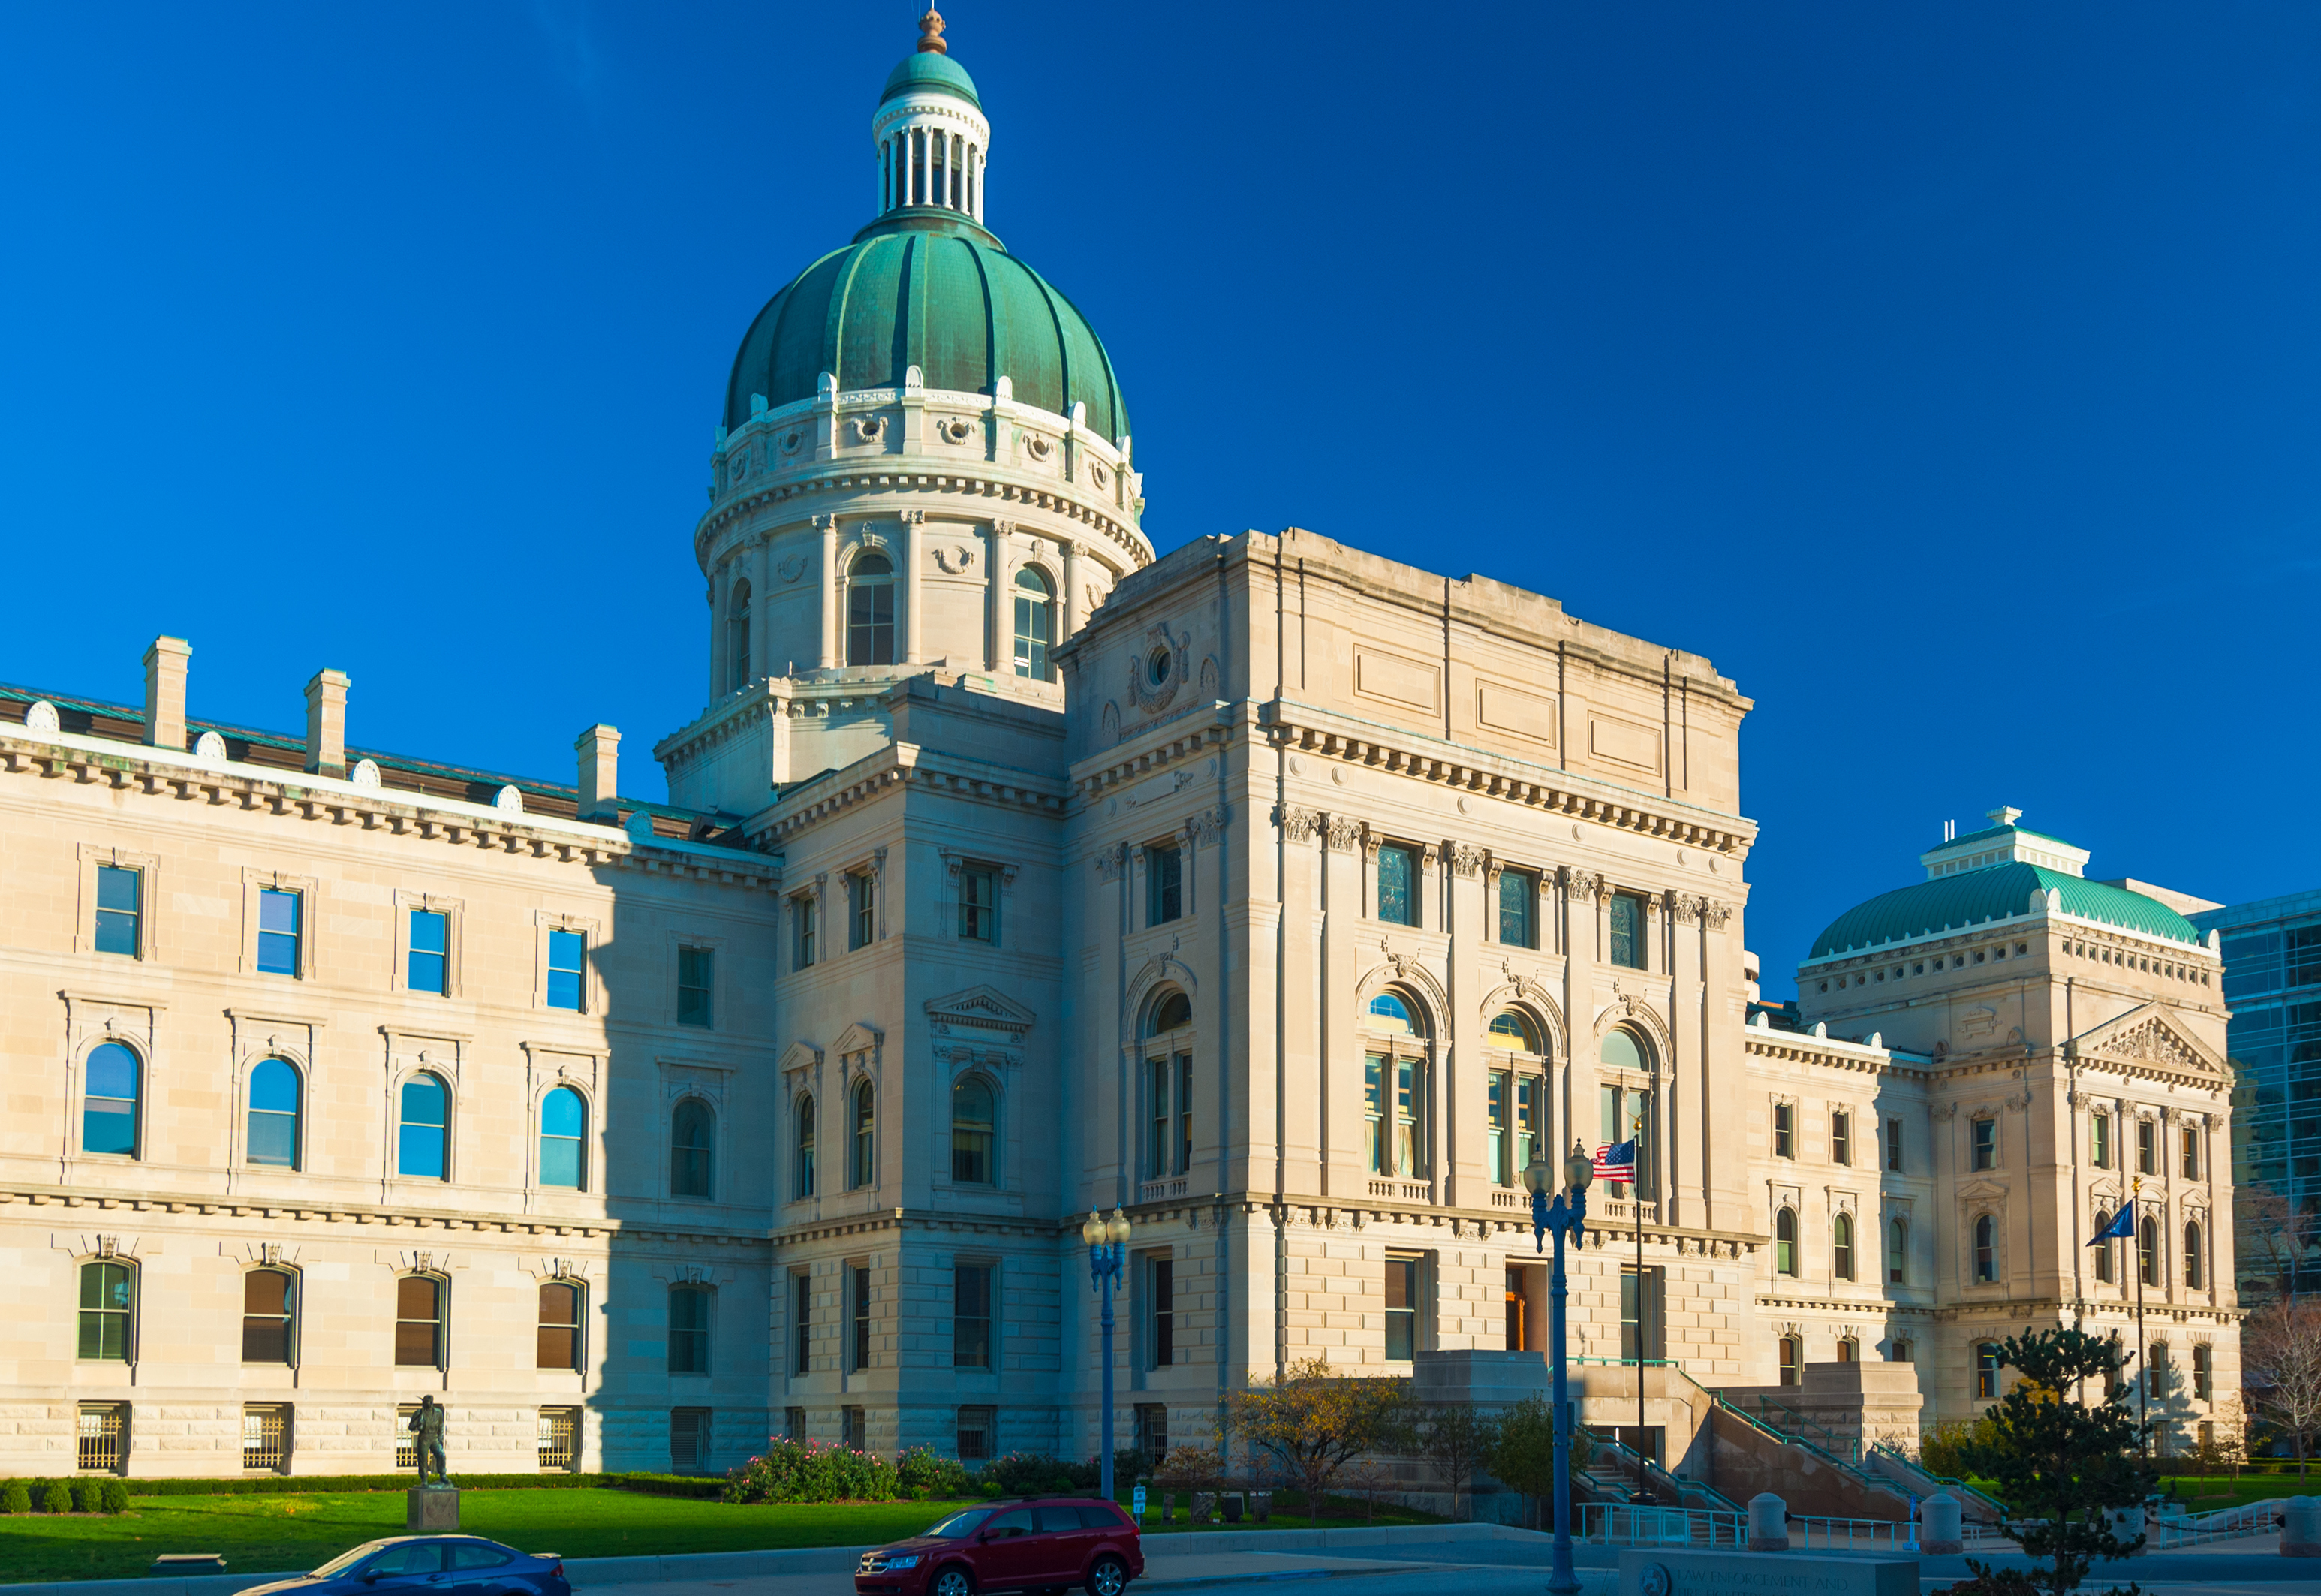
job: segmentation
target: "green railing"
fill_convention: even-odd
[[[1931,1482],[1935,1488],[1947,1491],[1961,1500],[1977,1502],[1991,1513],[1995,1521],[2004,1521],[2007,1509],[2001,1501],[1961,1480],[1937,1474],[1909,1457],[1889,1443],[1878,1442],[1870,1449],[1874,1455],[1891,1459],[1902,1468]]]

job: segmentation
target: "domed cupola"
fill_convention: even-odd
[[[708,581],[711,702],[698,720],[659,746],[676,802],[747,814],[761,801],[765,773],[778,785],[863,756],[887,735],[870,688],[917,671],[958,677],[972,688],[1060,707],[1063,688],[1051,655],[1120,579],[1154,557],[1140,525],[1144,503],[1123,393],[1104,343],[1070,299],[1002,245],[985,223],[992,126],[976,82],[949,53],[940,15],[926,13],[916,49],[887,75],[871,120],[874,216],[848,244],[814,261],[772,296],[747,330],[731,369],[711,461],[710,506],[696,528],[695,553]],[[768,760],[731,758],[736,717],[763,716],[775,701],[797,734],[767,737]]]

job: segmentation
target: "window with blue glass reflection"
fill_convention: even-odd
[[[140,956],[140,926],[141,912],[141,873],[134,869],[100,865],[97,870],[96,920],[94,944],[96,952],[132,957]]]
[[[253,1164],[291,1168],[297,1167],[301,1087],[296,1069],[285,1060],[275,1058],[261,1061],[250,1077],[248,1134],[248,1161]]]
[[[448,1091],[440,1079],[432,1074],[420,1074],[405,1082],[400,1095],[397,1173],[407,1177],[442,1180],[448,1177]]]
[[[444,995],[447,990],[448,917],[443,913],[414,908],[410,912],[406,987],[412,991]]]
[[[540,1160],[540,1185],[579,1189],[584,1185],[584,1138],[587,1109],[579,1094],[571,1088],[558,1088],[551,1091],[543,1101],[541,1112]]]
[[[1417,876],[1415,853],[1409,848],[1391,845],[1379,848],[1377,862],[1377,917],[1383,922],[1409,926],[1417,925],[1415,883]]]
[[[125,1045],[105,1042],[88,1055],[84,1096],[82,1146],[85,1153],[135,1157],[138,1151],[138,1112],[141,1068],[139,1057]]]
[[[582,979],[586,948],[586,935],[578,931],[555,930],[549,935],[548,1006],[575,1011],[582,1009]]]
[[[268,889],[259,893],[259,924],[258,944],[258,962],[260,972],[297,976],[300,972],[300,928],[301,894],[295,891]]]

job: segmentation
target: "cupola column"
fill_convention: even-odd
[[[923,662],[922,603],[924,510],[910,509],[901,513],[904,530],[906,664],[916,665]]]
[[[1060,643],[1076,634],[1080,623],[1082,608],[1082,597],[1079,570],[1079,544],[1076,539],[1065,539],[1061,549],[1064,576],[1063,613],[1057,640]]]
[[[839,609],[837,574],[838,542],[836,515],[824,515],[814,517],[821,532],[821,590],[820,667],[825,670],[835,669],[841,657],[837,650]]]

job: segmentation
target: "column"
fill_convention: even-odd
[[[769,624],[769,600],[772,585],[771,531],[761,533],[757,541],[755,572],[753,579],[751,639],[753,679],[769,679],[775,674],[771,669],[772,629]]]
[[[1004,670],[1010,640],[1005,625],[1006,585],[1010,577],[1008,544],[1015,524],[1010,521],[994,520],[988,530],[987,569],[986,670],[997,675]]]
[[[965,142],[963,137],[954,134],[948,139],[950,187],[949,202],[951,209],[964,212],[966,200],[966,183],[963,170]]]
[[[824,671],[836,668],[842,657],[838,647],[837,520],[835,515],[818,515],[813,520],[822,534],[820,665]]]
[[[712,631],[710,656],[712,673],[709,701],[714,703],[725,693],[731,681],[731,666],[727,656],[729,627],[730,592],[725,565],[722,562],[713,569],[709,581],[708,597]]]
[[[1079,568],[1079,545],[1077,540],[1066,540],[1062,547],[1064,576],[1063,610],[1057,640],[1060,643],[1074,635],[1082,622],[1082,596]]]
[[[905,588],[905,663],[915,664],[922,663],[922,609],[924,510],[912,509],[901,512],[904,532]]]

